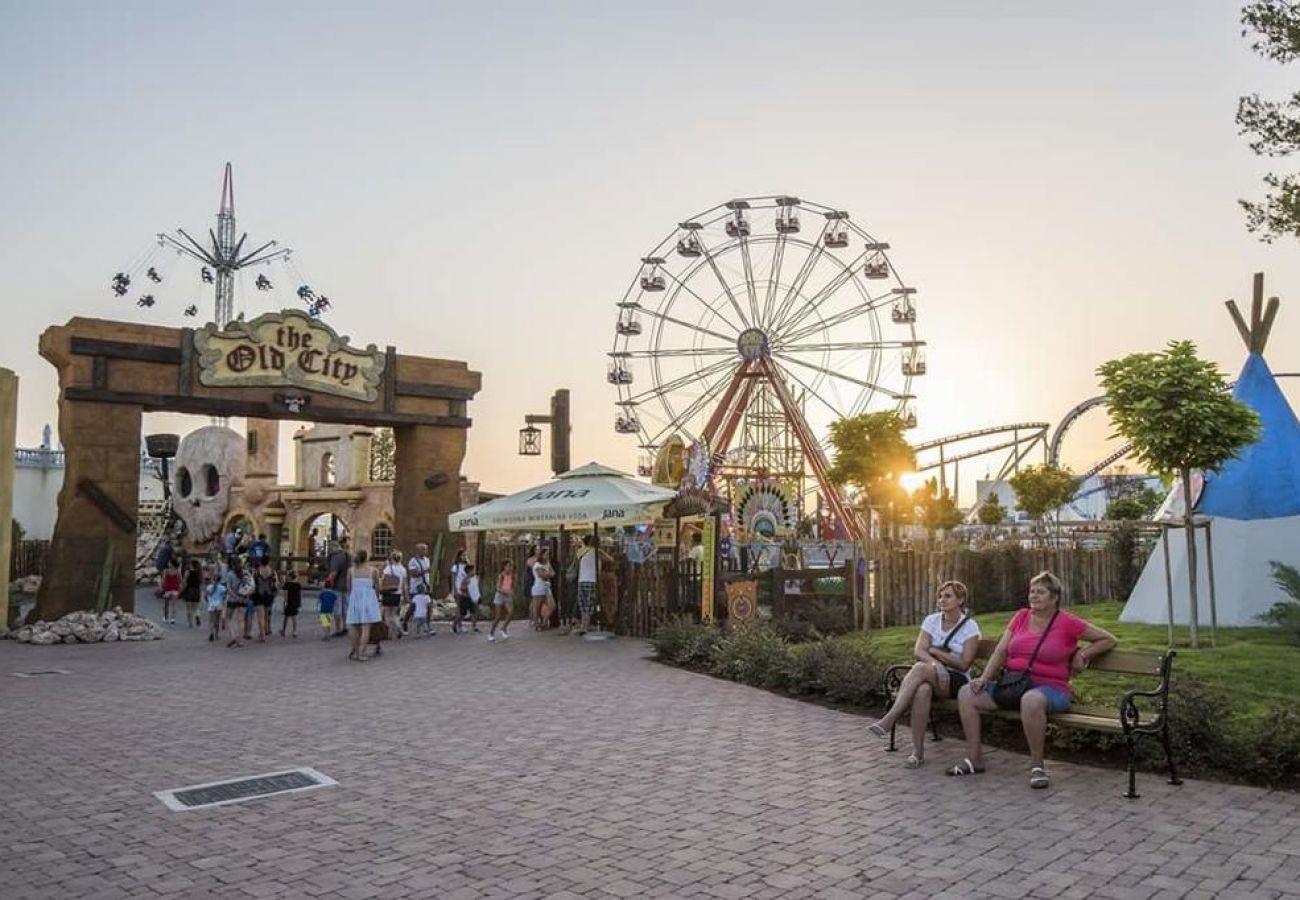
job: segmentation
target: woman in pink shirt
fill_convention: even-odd
[[[1011,620],[981,675],[967,683],[958,693],[959,708],[969,756],[947,772],[951,775],[964,776],[984,772],[981,738],[981,712],[996,709],[999,673],[1027,672],[1033,687],[1020,699],[1019,709],[1031,756],[1030,787],[1047,788],[1050,782],[1043,763],[1047,714],[1067,711],[1071,701],[1070,676],[1087,668],[1091,659],[1112,649],[1117,643],[1114,635],[1060,608],[1062,583],[1054,574],[1044,571],[1030,580],[1027,608],[1019,610]]]

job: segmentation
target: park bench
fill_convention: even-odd
[[[1074,705],[1067,712],[1049,715],[1049,724],[1083,730],[1122,735],[1128,752],[1126,799],[1134,799],[1140,796],[1136,790],[1137,741],[1144,736],[1158,737],[1164,749],[1170,784],[1180,785],[1172,755],[1169,732],[1168,697],[1174,650],[1160,654],[1112,650],[1091,660],[1089,666],[1083,673],[1076,673],[1071,681],[1075,684],[1091,672],[1135,678],[1158,679],[1153,687],[1128,689],[1121,697],[1117,709]],[[891,666],[886,672],[885,683],[891,704],[911,663]],[[956,711],[958,706],[956,699],[934,699],[929,724],[934,741],[942,740],[938,733],[935,714],[940,711]],[[987,662],[996,646],[997,640],[979,640],[975,667]],[[994,718],[1020,720],[1019,710],[1000,709],[982,714]],[[1155,709],[1144,719],[1138,703],[1139,697],[1152,701]],[[888,751],[896,751],[895,726],[890,735]]]

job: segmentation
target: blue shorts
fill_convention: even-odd
[[[1051,685],[1040,685],[1031,690],[1039,692],[1046,698],[1049,713],[1062,713],[1067,711],[1071,703],[1071,694]],[[991,700],[995,700],[997,689],[996,683],[990,682],[986,684],[985,691]]]

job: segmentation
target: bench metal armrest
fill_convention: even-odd
[[[1160,683],[1153,690],[1132,690],[1125,693],[1120,700],[1120,720],[1125,734],[1155,734],[1160,732],[1165,725],[1168,709],[1168,696],[1172,664],[1175,652],[1170,650],[1161,659]],[[1148,698],[1156,700],[1156,712],[1153,720],[1145,723],[1141,721],[1140,712],[1136,702],[1136,698]]]
[[[910,671],[914,663],[909,663],[905,664],[897,664],[889,667],[886,671],[884,677],[884,686],[888,695],[892,699],[896,695],[907,672]]]

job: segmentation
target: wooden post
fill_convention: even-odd
[[[1211,621],[1211,647],[1216,646],[1217,628],[1216,592],[1211,533],[1211,520],[1207,519],[1204,525],[1206,536],[1206,554],[1207,572],[1209,583],[1209,605]]]
[[[1171,565],[1169,554],[1168,527],[1162,525],[1161,536],[1166,588],[1167,604],[1168,640],[1170,648],[1174,646],[1175,639],[1173,617],[1174,619]]]
[[[12,522],[15,469],[17,395],[19,379],[15,373],[7,369],[0,369],[0,523]],[[17,607],[9,607],[9,579],[14,548],[12,543],[13,527],[5,524],[0,536],[0,598],[6,605],[5,625],[11,627],[17,624],[16,619]]]

